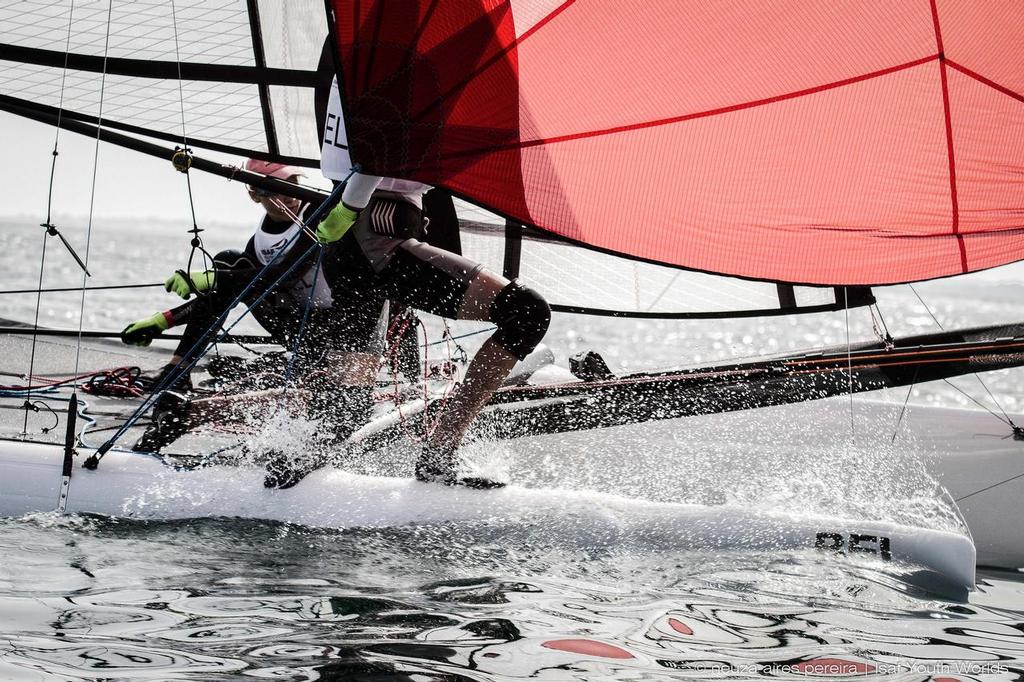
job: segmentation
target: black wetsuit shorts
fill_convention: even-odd
[[[379,345],[377,330],[382,308],[387,300],[397,301],[413,308],[448,318],[456,318],[468,286],[483,268],[470,259],[435,247],[420,240],[424,235],[424,223],[421,211],[414,205],[394,195],[377,192],[346,235],[328,248],[323,261],[324,271],[334,299],[333,311],[338,317],[340,335],[331,346],[354,351],[367,351]]]

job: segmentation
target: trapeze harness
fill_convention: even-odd
[[[266,214],[260,220],[244,251],[232,250],[221,251],[214,256],[213,267],[217,271],[216,288],[206,295],[198,296],[170,311],[174,324],[187,323],[175,353],[184,355],[235,299],[261,268],[283,250],[287,253],[300,240],[294,239],[302,224],[294,221],[274,221]],[[277,343],[287,346],[303,314],[308,300],[312,308],[314,324],[324,324],[324,315],[315,312],[330,309],[333,300],[323,272],[315,276],[313,264],[298,267],[300,274],[273,291],[252,309],[252,315]],[[256,300],[258,294],[251,291],[246,297],[246,303]],[[306,203],[299,210],[300,219],[311,207]]]

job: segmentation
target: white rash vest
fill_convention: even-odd
[[[349,153],[341,100],[336,77],[332,83],[328,104],[321,155],[321,170],[326,178],[336,181],[343,181],[348,177],[353,164]],[[429,185],[414,181],[358,173],[354,173],[348,180],[342,196],[342,202],[351,209],[360,210],[367,205],[374,191],[379,190],[399,195],[404,199],[422,209],[422,195],[430,189]]]

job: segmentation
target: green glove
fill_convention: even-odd
[[[121,332],[121,339],[124,344],[139,346],[148,346],[154,338],[169,328],[169,323],[163,312],[159,312],[151,316],[131,323]]]
[[[188,280],[184,271],[177,271],[165,281],[165,291],[172,291],[184,299],[188,299],[194,291],[201,293],[214,288],[216,281],[216,270],[207,270],[202,272],[195,272],[187,273]]]
[[[323,243],[331,243],[340,240],[349,230],[358,218],[359,213],[349,208],[340,202],[317,227],[316,236]]]

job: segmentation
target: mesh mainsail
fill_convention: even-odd
[[[278,159],[317,167],[319,148],[313,102],[319,60],[327,32],[322,1],[314,0],[174,0],[153,0],[72,2],[68,0],[26,0],[0,5],[0,106],[6,103],[94,123],[101,118],[103,126],[170,142],[247,156]]]
[[[624,3],[619,0],[332,0],[352,156],[370,172],[438,184],[513,219],[600,249],[696,270],[787,282],[817,284],[885,284],[956,275],[1024,258],[1024,30],[1019,3],[869,0],[857,3],[664,0]]]
[[[603,316],[690,319],[705,319],[779,315],[831,311],[874,304],[875,300],[870,288],[796,286],[714,275],[629,259],[580,247],[513,224],[503,225],[464,220],[461,231],[461,251],[474,260],[510,279],[519,277],[542,294],[555,311]]]

